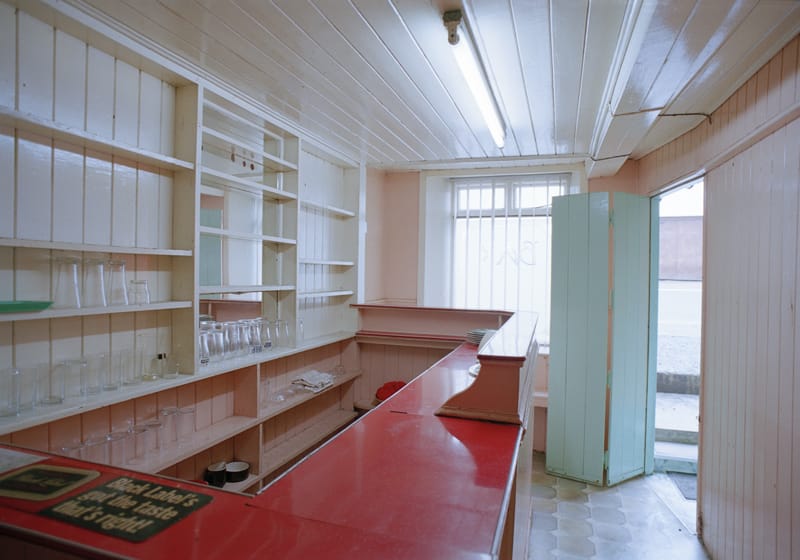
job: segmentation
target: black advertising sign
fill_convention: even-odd
[[[39,512],[42,515],[98,532],[135,542],[144,541],[211,502],[213,498],[208,495],[127,477],[121,477],[83,492]]]

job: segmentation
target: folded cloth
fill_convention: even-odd
[[[316,370],[311,370],[304,373],[292,381],[293,384],[298,385],[315,393],[319,392],[332,385],[335,378],[331,374],[320,372]]]

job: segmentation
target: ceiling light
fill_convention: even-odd
[[[505,141],[505,126],[489,84],[483,65],[478,57],[473,38],[460,10],[445,11],[442,18],[448,31],[448,41],[452,48],[457,64],[469,87],[497,147],[502,149]],[[459,36],[459,26],[463,32]]]

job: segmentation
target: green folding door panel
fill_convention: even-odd
[[[611,360],[608,442],[608,461],[607,484],[615,484],[644,472],[647,453],[646,439],[648,392],[648,351],[650,243],[650,199],[616,192],[613,199],[612,237],[613,241],[613,278]]]
[[[553,202],[552,303],[546,464],[549,472],[595,484],[612,483],[642,472],[644,468],[647,401],[647,369],[649,266],[649,202],[647,198],[621,194],[591,193],[558,197]],[[606,442],[608,441],[608,473],[605,477]],[[611,226],[612,204],[614,220]]]
[[[608,319],[608,244],[609,240],[608,195],[604,193],[571,195],[555,198],[553,202],[553,230],[551,308],[551,332],[546,464],[548,471],[565,476],[598,484],[602,483],[604,457],[607,329]]]

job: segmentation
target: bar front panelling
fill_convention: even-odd
[[[376,344],[359,344],[360,358],[362,373],[357,385],[357,400],[371,402],[375,397],[376,391],[385,383],[391,381],[400,381],[409,382],[422,372],[426,370],[452,350],[447,349]]]

